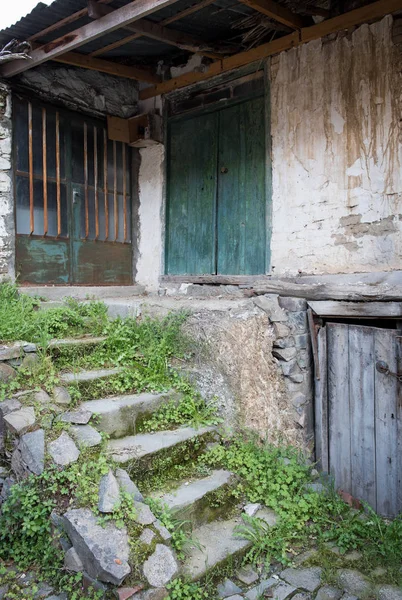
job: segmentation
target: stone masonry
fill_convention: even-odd
[[[0,82],[0,280],[6,278],[14,278],[14,217],[13,212],[11,162],[12,140],[11,109],[11,91],[7,84]]]

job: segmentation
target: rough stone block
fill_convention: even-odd
[[[292,568],[285,569],[280,575],[282,579],[296,588],[301,588],[310,592],[313,592],[318,589],[321,583],[321,577],[322,569],[318,567],[314,567],[310,568],[302,568],[298,569]]]
[[[242,593],[242,589],[238,586],[232,581],[228,579],[225,579],[223,583],[217,586],[217,589],[219,597],[224,599],[230,597],[232,597],[237,594]]]
[[[102,438],[99,432],[90,425],[73,425],[70,429],[70,433],[77,443],[79,447],[93,447],[100,444],[102,442]]]
[[[318,590],[315,600],[338,600],[340,599],[342,595],[342,591],[337,588],[333,587],[334,586],[325,585]]]
[[[33,407],[22,407],[20,410],[14,411],[10,413],[4,417],[4,421],[8,430],[13,434],[18,435],[22,435],[31,427],[35,424],[35,411]]]
[[[280,338],[274,341],[273,346],[275,348],[290,348],[295,346],[295,342],[293,338],[294,337],[289,337],[285,338]]]
[[[125,493],[130,495],[135,501],[139,502],[143,502],[144,498],[136,485],[131,479],[128,473],[124,469],[118,468],[115,473],[118,482],[120,486],[121,491]]]
[[[136,513],[135,520],[137,523],[144,526],[153,524],[156,520],[156,518],[149,507],[149,506],[141,502],[134,501],[134,505]],[[155,587],[160,587],[165,584],[159,584],[161,586],[155,585]]]
[[[9,365],[5,363],[0,363],[0,383],[9,383],[14,379],[17,377],[17,372],[14,368]]]
[[[288,320],[292,330],[295,333],[304,333],[308,331],[307,312],[303,311],[298,312],[288,312]]]
[[[307,308],[307,302],[304,298],[288,297],[279,297],[278,302],[280,307],[288,311],[293,312],[305,311]]]
[[[20,410],[22,406],[21,402],[14,398],[11,398],[0,402],[0,415],[4,417],[5,416],[11,413],[11,412]]]
[[[39,475],[43,472],[44,468],[45,440],[44,430],[40,429],[33,432],[27,433],[22,436],[12,456],[12,467],[17,476],[21,478],[27,477],[32,474]]]
[[[67,551],[64,558],[64,564],[65,568],[69,571],[78,572],[83,572],[84,568],[83,564],[74,547],[70,547]]]
[[[172,536],[168,529],[157,519],[153,524],[153,526],[157,531],[163,540],[166,541],[171,540]]]
[[[273,356],[279,359],[287,362],[295,358],[297,353],[296,348],[283,348],[285,349],[274,348],[272,351]]]
[[[258,580],[258,576],[257,572],[253,569],[251,565],[246,565],[248,566],[242,567],[236,572],[236,577],[243,583],[247,585],[251,585],[253,583]]]
[[[120,585],[124,579],[131,571],[128,561],[129,555],[128,531],[124,528],[119,529],[110,522],[103,526],[99,525],[97,517],[88,509],[73,509],[66,512],[64,516],[65,529],[89,576],[100,581]]]
[[[357,570],[352,570],[346,569],[338,572],[337,581],[338,585],[346,591],[350,593],[359,597],[363,596],[367,596],[370,592],[371,588],[370,584],[365,576]]]
[[[71,404],[71,397],[68,391],[65,387],[60,386],[56,386],[53,390],[53,399],[56,404],[67,405]]]
[[[76,411],[72,411],[61,414],[60,420],[67,423],[78,424],[84,425],[88,423],[92,416],[91,412],[83,410]]]
[[[303,334],[298,334],[293,336],[296,348],[300,348],[304,349],[308,347],[309,346],[310,336],[307,332]]]
[[[162,587],[171,581],[178,574],[179,568],[176,558],[172,550],[163,544],[157,544],[154,553],[145,562],[143,566],[143,573],[149,584],[154,587]]]
[[[100,482],[99,489],[99,495],[98,508],[100,512],[105,513],[112,513],[117,506],[120,502],[120,490],[118,482],[111,469],[107,474],[103,476]]]
[[[79,456],[80,452],[77,447],[73,441],[67,433],[63,432],[57,439],[52,442],[48,443],[48,451],[54,462],[59,465],[65,466],[77,461]]]
[[[149,546],[151,545],[156,535],[151,529],[147,528],[145,528],[139,538],[139,541],[143,544]]]
[[[269,295],[259,296],[252,300],[256,306],[265,312],[268,316],[271,322],[286,322],[288,318],[287,314],[280,307],[278,303],[278,296],[273,294]]]
[[[379,600],[402,600],[402,590],[400,587],[389,585],[381,585],[378,589],[377,596]]]

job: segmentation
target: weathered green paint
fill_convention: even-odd
[[[170,125],[168,156],[168,203],[166,273],[171,274],[190,274],[194,275],[211,274],[246,275],[265,273],[267,253],[266,166],[264,97],[259,97],[219,110],[215,107],[212,112],[172,121]]]
[[[175,123],[170,132],[168,156],[168,185],[169,193],[167,219],[167,272],[173,274],[209,274],[215,272],[215,240],[216,202],[216,176],[218,113],[211,113]]]
[[[40,284],[65,284],[69,283],[69,241],[51,238],[44,238],[25,236],[16,236],[16,257],[17,255],[16,269],[19,283]]]

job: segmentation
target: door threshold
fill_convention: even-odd
[[[145,294],[145,287],[141,285],[104,285],[100,286],[70,285],[53,285],[19,285],[20,289],[26,294],[32,296],[38,296],[48,301],[59,301],[71,297],[80,300],[91,299],[100,300],[106,298],[112,298],[139,296]]]

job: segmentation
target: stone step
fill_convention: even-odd
[[[196,545],[190,547],[187,551],[187,555],[182,568],[182,575],[195,581],[201,578],[214,568],[225,564],[228,560],[244,554],[251,546],[252,542],[238,536],[235,532],[237,526],[244,524],[240,516],[224,521],[214,521],[197,528],[193,530],[192,535],[196,541]],[[255,516],[264,520],[272,527],[276,522],[276,515],[271,511],[264,508],[257,512]]]
[[[106,298],[126,297],[137,296],[143,294],[145,290],[144,286],[138,285],[125,286],[115,285],[109,286],[31,286],[21,287],[21,291],[26,294],[33,296],[38,296],[49,301],[62,301],[72,297],[78,300],[86,300],[90,298],[100,301]],[[46,301],[42,304],[46,305]]]
[[[203,524],[208,523],[228,512],[228,503],[224,493],[229,493],[231,489],[236,482],[236,478],[231,472],[224,470],[214,470],[209,476],[198,480],[183,483],[178,487],[169,493],[157,492],[151,495],[153,498],[157,498],[175,514],[180,520],[189,521],[195,526],[199,526]],[[214,501],[214,493],[219,492],[220,497]]]
[[[60,375],[60,381],[65,384],[78,383],[89,382],[94,381],[100,379],[104,379],[120,373],[123,371],[123,367],[117,367],[113,368],[109,368],[92,370],[87,370],[79,371],[75,373],[65,373]]]
[[[95,346],[104,342],[108,338],[105,336],[87,336],[89,337],[73,338],[57,339],[53,339],[48,343],[47,348],[53,350],[82,347],[91,346]]]
[[[108,441],[108,451],[114,460],[118,463],[123,464],[141,459],[152,458],[157,454],[173,448],[187,441],[203,437],[210,433],[216,431],[215,427],[207,427],[196,429],[189,427],[185,427],[174,430],[161,431],[154,433],[145,433]]]
[[[98,419],[96,424],[96,428],[114,438],[119,438],[135,433],[140,422],[157,410],[168,401],[175,400],[179,401],[181,395],[172,390],[158,394],[146,393],[121,395],[83,402],[80,409],[98,415]]]

